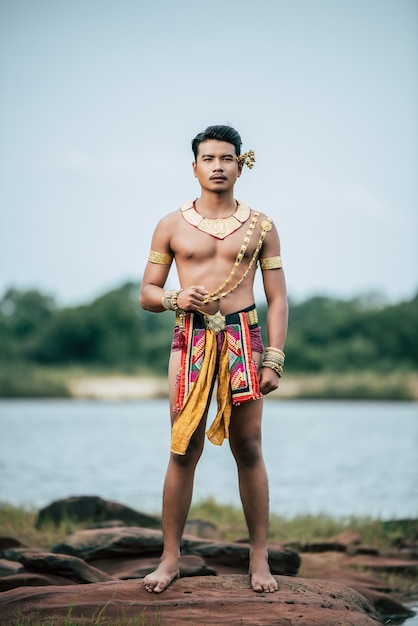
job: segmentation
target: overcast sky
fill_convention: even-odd
[[[418,291],[418,121],[418,3],[414,0],[222,0],[203,2],[183,0],[0,0],[0,296],[9,287],[41,289],[62,304],[81,304],[129,279],[140,282],[155,225],[161,217],[200,193],[192,173],[190,140],[208,125],[230,123],[242,134],[244,150],[255,149],[256,168],[244,172],[236,187],[236,197],[271,216],[279,229],[289,292],[296,300],[319,294],[347,298],[378,291],[392,302],[412,297]]]

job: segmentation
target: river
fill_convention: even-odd
[[[398,519],[418,516],[418,405],[413,403],[334,401],[270,401],[265,402],[263,429],[263,444],[270,485],[271,512],[290,517],[300,514],[327,514],[334,517],[365,516],[381,519]],[[144,512],[159,514],[161,505],[161,493],[169,451],[169,430],[167,404],[165,400],[129,402],[95,402],[68,400],[0,401],[0,501],[39,508],[55,500],[74,495],[96,495],[123,503]],[[226,441],[220,448],[207,442],[195,479],[194,502],[212,496],[220,503],[240,505],[235,466]]]

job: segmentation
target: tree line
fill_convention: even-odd
[[[106,293],[89,303],[72,307],[59,307],[51,297],[36,290],[8,289],[0,301],[0,364],[12,367],[21,363],[56,367],[73,365],[95,366],[128,372],[144,372],[165,375],[174,320],[171,312],[157,314],[144,311],[138,304],[139,284],[128,283]],[[383,372],[418,370],[418,294],[410,300],[396,304],[383,304],[375,299],[363,297],[347,300],[316,296],[299,303],[289,301],[289,328],[286,346],[286,371],[294,373],[325,372],[346,372],[364,370]],[[258,310],[260,321],[265,333],[266,323],[266,306],[260,303]]]

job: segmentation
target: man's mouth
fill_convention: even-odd
[[[215,175],[211,177],[210,176],[210,180],[227,180],[227,178],[225,176],[221,175]]]

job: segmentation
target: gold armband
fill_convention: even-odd
[[[169,265],[171,264],[173,259],[173,255],[170,253],[159,252],[151,250],[149,254],[148,260],[152,263],[164,265]]]
[[[261,270],[265,270],[278,269],[282,268],[282,260],[281,256],[276,256],[272,257],[260,259],[260,264]]]

